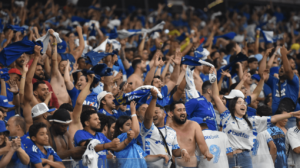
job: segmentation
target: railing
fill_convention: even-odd
[[[242,168],[246,160],[252,160],[252,168],[274,168],[274,164],[273,159],[276,159],[276,156],[267,155],[247,156],[249,157],[244,156],[242,157],[239,155],[234,155],[232,156],[223,156],[215,157],[210,161],[208,161],[201,156],[196,156],[191,157],[189,162],[185,162],[185,160],[181,158],[175,158],[175,168],[208,168],[214,167],[223,168]],[[130,159],[119,158],[115,159],[108,159],[104,160],[100,159],[98,161],[98,168],[167,168],[171,166],[171,162],[166,163],[164,159]],[[63,164],[64,164],[66,168],[88,168],[82,165],[82,161],[67,160],[63,160]],[[27,168],[27,166],[21,164],[11,163],[6,168]],[[297,167],[293,163],[289,163],[289,168],[293,168]],[[35,167],[31,165],[31,168]]]

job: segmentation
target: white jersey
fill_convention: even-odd
[[[245,119],[236,117],[236,120],[233,118],[228,110],[227,110],[221,114],[221,124],[223,128],[223,132],[228,136],[231,147],[232,145],[233,151],[238,149],[251,150],[253,146],[255,138],[256,138],[257,134],[267,129],[267,128],[271,123],[271,117],[262,117],[256,116],[250,117],[248,118],[252,126],[252,129],[249,127]]]
[[[180,148],[178,143],[177,140],[177,135],[175,130],[170,127],[166,126],[165,126],[161,128],[156,127],[152,122],[152,124],[150,129],[145,128],[144,123],[141,124],[141,129],[140,134],[142,138],[143,149],[147,155],[154,155],[161,154],[168,155],[168,153],[163,140],[159,132],[159,129],[163,135],[164,136],[167,143],[167,145],[171,155],[172,155],[172,150],[175,150]],[[164,163],[160,163],[157,165],[161,165]]]
[[[287,131],[286,138],[286,143],[287,149],[286,147],[287,153],[288,151],[290,156],[291,154],[295,165],[295,168],[300,168],[300,154],[297,154],[292,150],[298,147],[300,147],[300,131],[297,126],[295,126],[291,128]]]
[[[203,130],[203,134],[207,145],[209,149],[210,153],[214,155],[213,159],[211,161],[207,161],[206,159],[201,160],[199,166],[199,168],[229,168],[227,155],[225,154],[232,152],[232,147],[230,146],[228,138],[226,134],[222,132],[210,130]],[[196,155],[199,156],[201,156],[202,155],[198,146],[196,150]]]
[[[268,143],[273,140],[268,131],[266,130],[257,134],[256,140],[254,143],[252,153],[252,159],[253,167],[260,168],[274,168],[274,163],[269,151]]]

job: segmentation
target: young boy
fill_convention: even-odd
[[[31,125],[29,129],[29,134],[31,141],[35,144],[31,147],[26,149],[26,151],[30,158],[30,162],[32,163],[33,167],[38,168],[50,167],[59,168],[63,168],[65,167],[62,162],[62,161],[55,151],[53,150],[51,146],[46,146],[49,144],[47,132],[47,126],[43,123],[36,123],[32,125]]]

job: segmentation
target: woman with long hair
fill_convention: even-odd
[[[247,117],[247,105],[243,96],[231,98],[229,105],[229,110],[223,103],[219,96],[219,91],[217,86],[217,82],[214,82],[213,87],[213,96],[217,109],[221,114],[221,125],[223,128],[223,132],[227,134],[228,138],[233,150],[234,159],[229,159],[229,164],[230,168],[236,165],[241,166],[244,168],[253,168],[251,159],[250,152],[253,147],[257,134],[267,129],[267,128],[271,123],[275,123],[278,121],[292,117],[300,118],[300,111],[283,114],[272,116],[262,116],[264,117],[257,116]],[[261,78],[265,79],[266,77],[265,75]],[[243,95],[241,92],[239,95]]]
[[[120,167],[125,168],[130,167],[141,168],[148,167],[144,158],[156,160],[156,159],[163,158],[165,159],[166,163],[169,161],[169,157],[166,155],[147,155],[143,150],[137,143],[137,138],[139,134],[140,130],[138,120],[136,114],[136,104],[133,100],[130,104],[131,113],[131,117],[129,116],[120,116],[116,122],[115,127],[114,138],[118,138],[120,139],[120,143],[125,143],[126,147],[121,151],[115,153],[116,158],[120,159],[119,160]],[[127,143],[124,141],[128,138],[126,137],[129,136],[131,140],[131,142]]]

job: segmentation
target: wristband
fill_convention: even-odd
[[[13,95],[15,95],[19,94],[19,90],[17,93],[13,93]]]
[[[132,115],[130,116],[133,117],[134,117],[138,115],[134,114]]]
[[[261,36],[257,35],[256,38],[259,38]]]
[[[58,44],[56,43],[52,43],[53,46]]]

